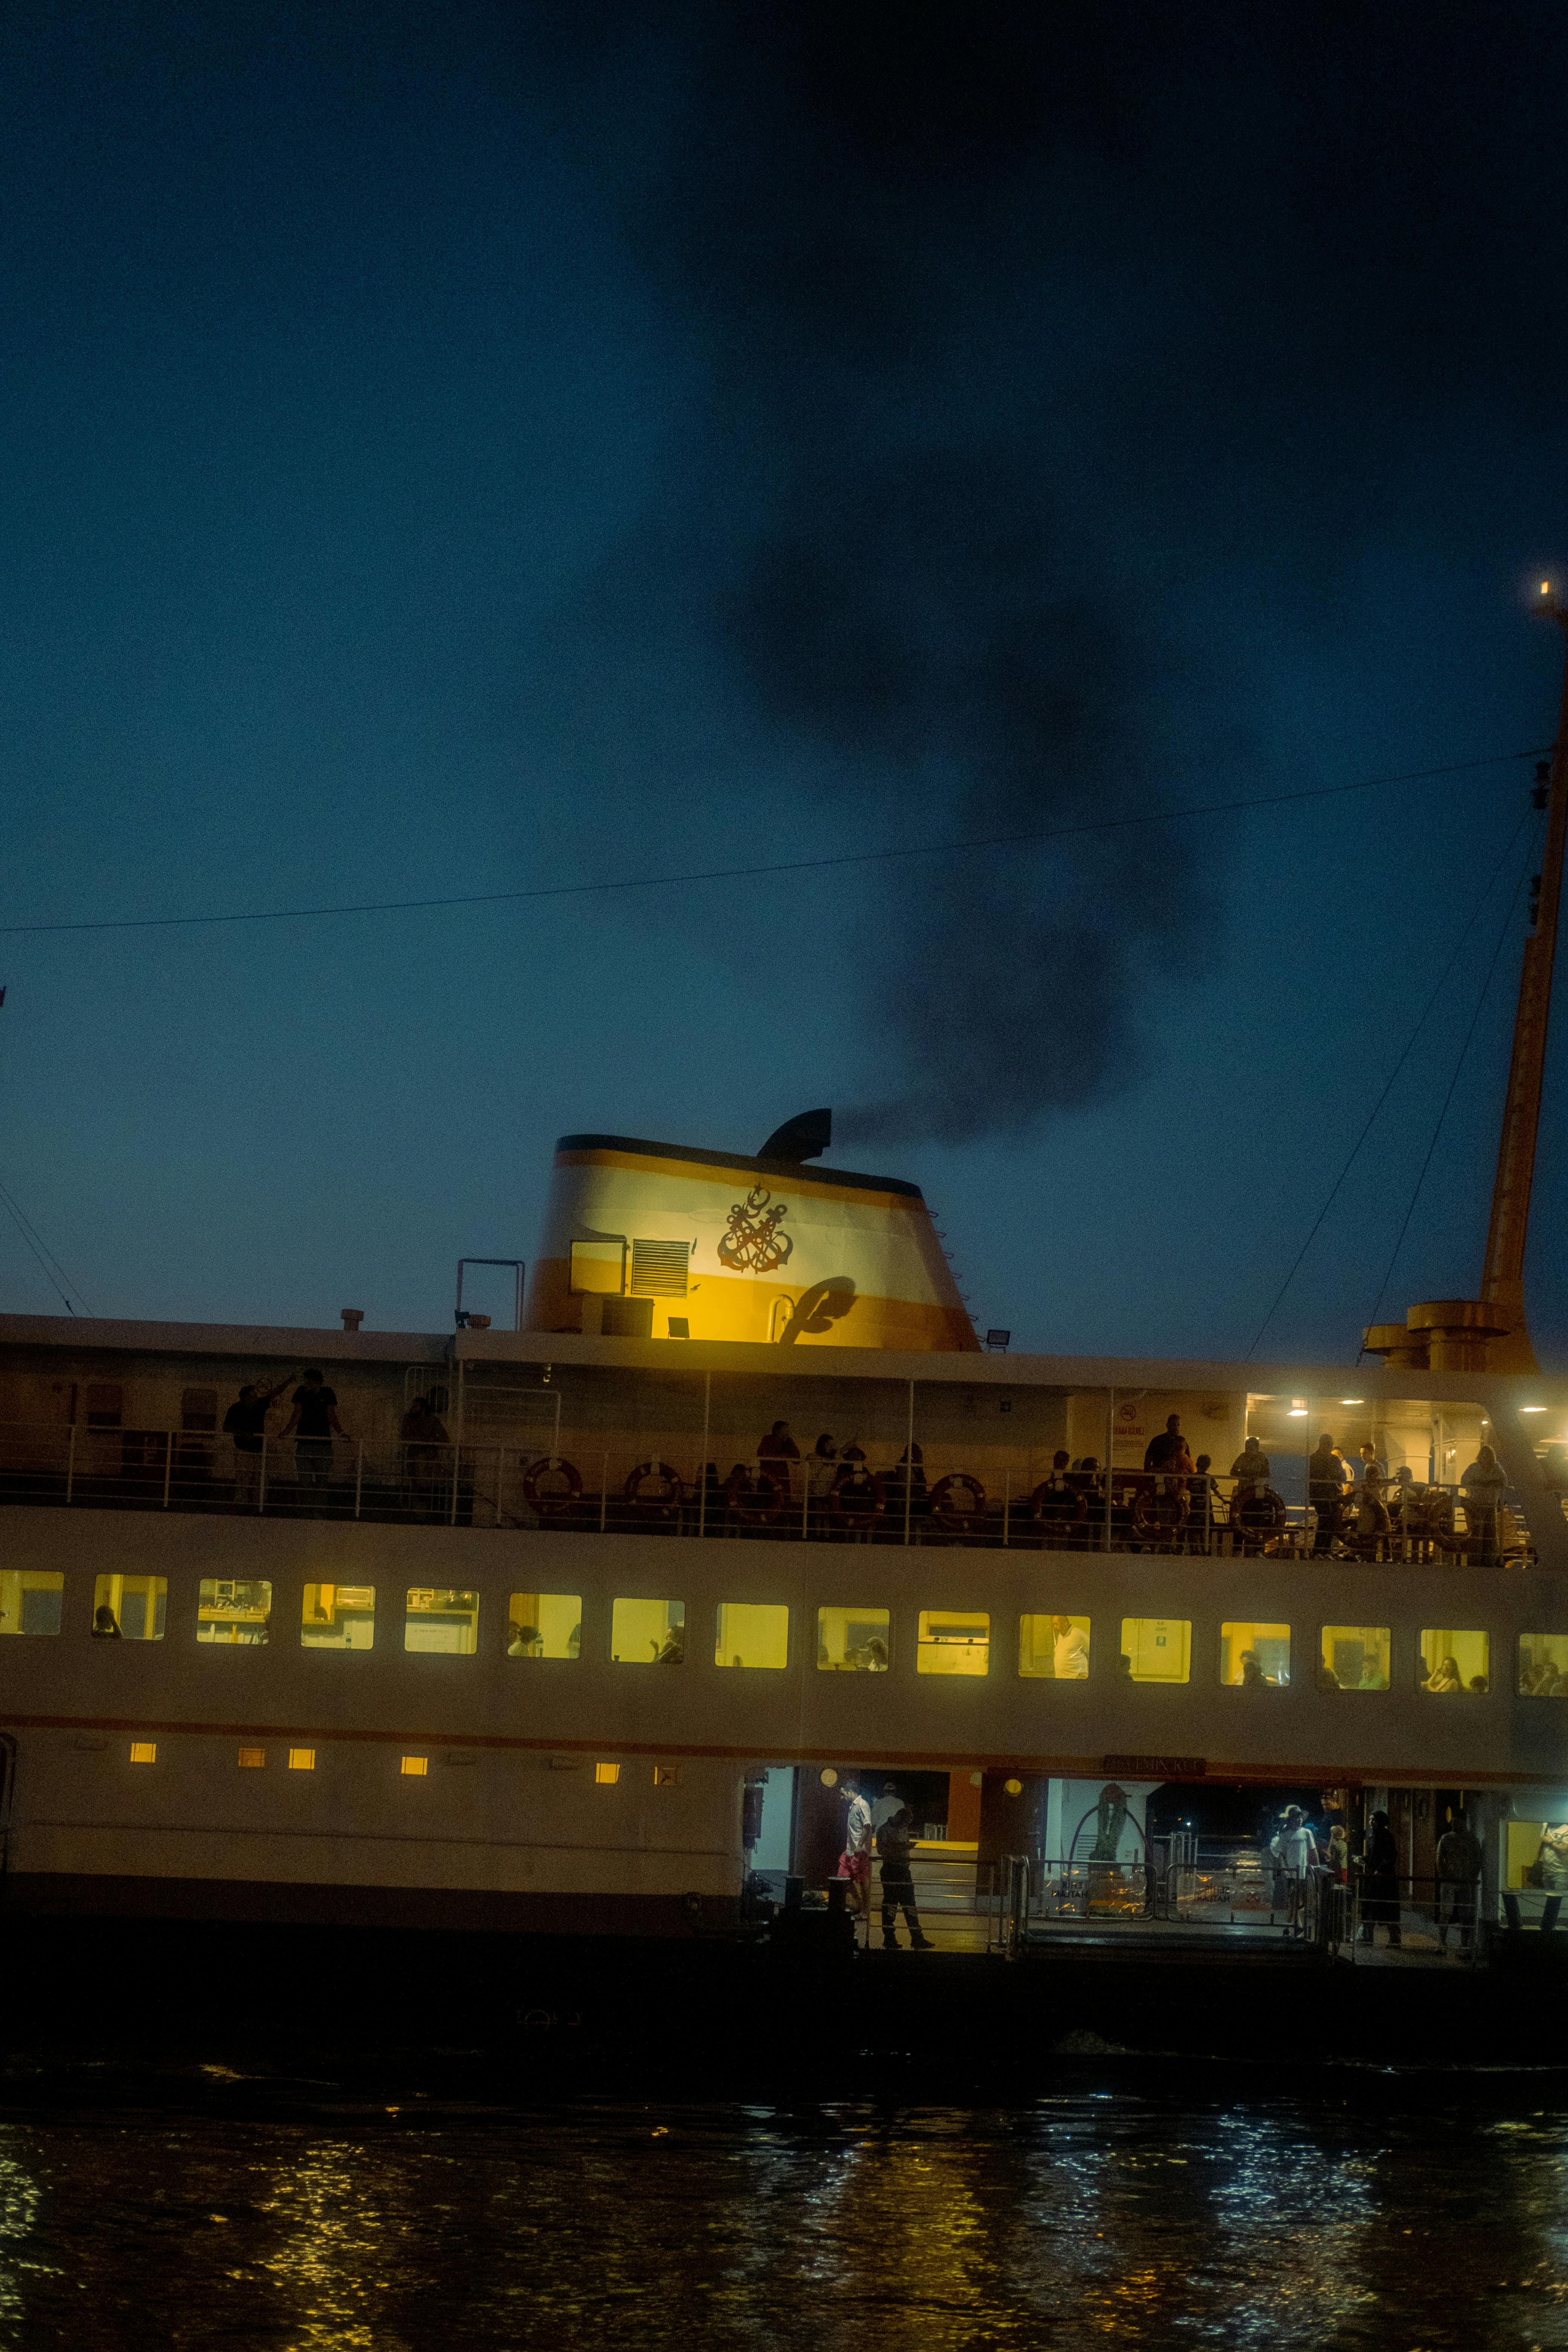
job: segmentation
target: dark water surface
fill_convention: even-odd
[[[931,2347],[1148,2346],[1568,2347],[1568,2091],[1562,2077],[1298,2076],[1277,2090],[1265,2074],[1165,2083],[1125,2075],[1067,2082],[1009,2105],[592,2103],[500,2110],[424,2096],[335,2099],[325,2084],[291,2114],[241,2116],[153,2105],[13,2105],[0,2126],[0,2343],[5,2347],[275,2347],[285,2352],[458,2352],[458,2348],[692,2347]]]

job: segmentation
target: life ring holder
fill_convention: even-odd
[[[929,1517],[931,1522],[944,1533],[970,1537],[986,1532],[986,1496],[982,1484],[970,1473],[947,1474],[937,1482],[930,1494]],[[962,1489],[974,1497],[968,1508],[953,1508],[949,1498]]]
[[[540,1457],[525,1471],[522,1481],[522,1496],[529,1507],[542,1518],[559,1516],[572,1509],[581,1498],[584,1487],[581,1475],[571,1462],[561,1456]],[[552,1475],[565,1480],[565,1492],[545,1490],[542,1484],[543,1477]]]
[[[1287,1507],[1282,1497],[1271,1487],[1255,1487],[1245,1499],[1233,1499],[1230,1515],[1230,1529],[1247,1544],[1266,1544],[1283,1535],[1288,1524]]]
[[[1081,1488],[1067,1486],[1048,1478],[1037,1487],[1030,1498],[1030,1510],[1034,1520],[1050,1534],[1064,1533],[1088,1523],[1088,1496]]]
[[[879,1524],[885,1517],[887,1506],[886,1484],[881,1475],[868,1470],[862,1462],[842,1466],[836,1475],[826,1499],[826,1512],[830,1524],[837,1528],[864,1531]],[[868,1486],[871,1496],[871,1508],[847,1507],[842,1498],[851,1488],[863,1490]]]
[[[678,1471],[655,1457],[637,1465],[626,1477],[623,1489],[624,1501],[643,1518],[668,1522],[678,1517],[686,1497],[685,1486]],[[644,1483],[656,1482],[664,1491],[656,1495],[644,1495]]]
[[[1133,1493],[1131,1516],[1133,1531],[1145,1538],[1163,1541],[1173,1539],[1185,1527],[1188,1516],[1187,1496],[1173,1481],[1181,1474],[1166,1474],[1170,1481],[1163,1489],[1140,1486]]]
[[[780,1515],[785,1497],[782,1486],[759,1465],[754,1475],[742,1465],[736,1465],[724,1484],[724,1492],[730,1515],[744,1527],[770,1525]]]

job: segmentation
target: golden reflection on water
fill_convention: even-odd
[[[859,2352],[890,2334],[924,2352],[1190,2347],[1280,2352],[1568,2346],[1568,2119],[1549,2112],[1501,2118],[1423,2098],[1186,2100],[1067,2091],[1016,2108],[597,2105],[500,2115],[250,2125],[142,2118],[0,2126],[0,2352],[58,2344],[116,2352]]]
[[[286,2235],[259,2266],[270,2276],[299,2332],[289,2337],[289,2352],[407,2352],[402,2338],[384,2326],[379,2311],[383,2291],[404,2250],[389,2244],[381,2210],[386,2197],[381,2167],[366,2167],[364,2148],[346,2144],[319,2147],[304,2159],[277,2168],[271,2194],[258,2200],[261,2211],[276,2217]]]

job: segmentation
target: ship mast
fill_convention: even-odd
[[[1567,648],[1558,730],[1551,761],[1538,766],[1534,788],[1535,804],[1549,811],[1542,869],[1532,887],[1530,935],[1525,947],[1479,1298],[1431,1300],[1410,1307],[1405,1325],[1374,1325],[1363,1334],[1363,1351],[1383,1356],[1391,1366],[1532,1374],[1539,1370],[1526,1321],[1523,1274],[1544,1072],[1565,848],[1568,845],[1568,653]],[[1568,606],[1553,596],[1552,582],[1542,582],[1538,607],[1568,634]]]
[[[1568,819],[1568,666],[1566,662],[1558,732],[1552,761],[1537,769],[1537,799],[1544,798],[1549,811],[1544,853],[1531,909],[1532,928],[1525,948],[1483,1270],[1481,1298],[1508,1325],[1507,1335],[1491,1341],[1488,1366],[1497,1370],[1534,1372],[1538,1368],[1527,1328],[1523,1283],[1524,1261],[1539,1126]],[[1546,607],[1568,636],[1568,611],[1554,603]]]

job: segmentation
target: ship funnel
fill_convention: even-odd
[[[558,1143],[543,1234],[530,1273],[525,1323],[530,1330],[685,1340],[714,1339],[912,1350],[976,1350],[979,1344],[921,1190],[898,1179],[805,1167],[830,1140],[830,1112],[805,1113],[775,1132],[754,1159],[612,1135],[572,1135]]]
[[[773,1131],[761,1148],[759,1159],[802,1163],[820,1157],[832,1141],[832,1111],[828,1107],[799,1114]]]

